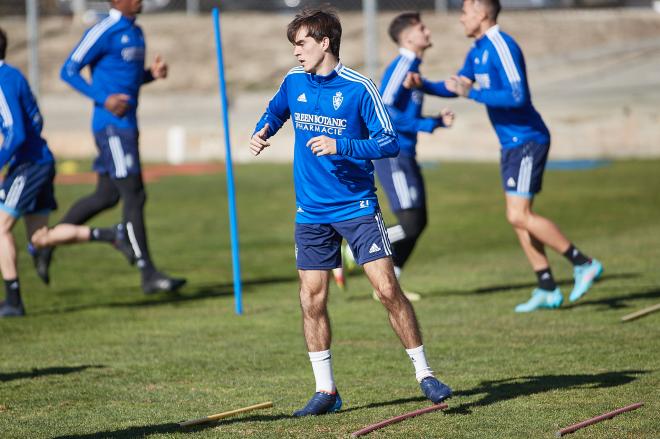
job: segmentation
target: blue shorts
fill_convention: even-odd
[[[10,167],[0,191],[0,209],[6,212],[14,218],[18,218],[23,215],[40,214],[47,214],[56,209],[57,205],[54,194],[54,188],[55,166],[54,162],[44,164],[24,163]]]
[[[409,209],[425,208],[426,203],[424,183],[420,168],[414,156],[400,155],[396,157],[377,160],[373,162],[380,182],[388,198],[391,210],[394,212]]]
[[[503,188],[507,194],[530,198],[541,191],[542,187],[542,181],[549,150],[549,145],[541,144],[532,141],[524,144],[520,147],[507,149],[503,149],[501,153],[501,161],[500,165]]]
[[[94,171],[100,174],[106,174],[115,179],[125,178],[129,175],[141,174],[141,169],[138,145],[139,131],[134,129],[123,129],[110,125],[94,133],[97,148],[99,151],[99,155],[95,160],[93,166]]]
[[[371,261],[391,256],[392,252],[384,223],[380,211],[376,211],[375,214],[363,216],[340,222],[328,224],[315,224],[295,223],[295,251],[297,268],[301,270],[330,270],[341,266],[341,247],[342,237],[347,241],[358,264],[362,265]]]

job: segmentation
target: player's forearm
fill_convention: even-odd
[[[283,118],[283,119],[267,111],[264,113],[254,129],[253,135],[259,131],[267,124],[269,125],[267,137],[270,137],[277,133],[284,124],[289,117]]]
[[[494,90],[477,90],[471,89],[467,97],[491,107],[512,108],[524,106],[526,97],[520,88],[512,88],[514,89]]]
[[[75,63],[68,61],[62,68],[60,75],[61,79],[67,83],[73,88],[82,94],[93,100],[97,105],[104,105],[107,98],[108,94],[88,83],[80,74],[80,68]]]
[[[445,81],[441,81],[435,82],[424,79],[422,79],[422,90],[424,93],[447,98],[454,98],[458,96],[457,94],[450,91],[446,88]]]
[[[341,139],[337,140],[337,154],[358,159],[369,160],[374,160],[383,158],[394,157],[399,154],[399,146],[398,141],[394,135],[382,135],[371,139]]]
[[[2,169],[11,159],[20,145],[25,141],[25,134],[22,130],[10,129],[5,132],[3,143],[0,146],[0,169]]]

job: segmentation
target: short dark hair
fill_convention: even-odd
[[[4,60],[6,55],[6,50],[8,41],[7,38],[6,32],[1,28],[0,29],[0,60]]]
[[[307,30],[307,36],[312,37],[315,41],[320,42],[326,37],[330,40],[330,52],[338,58],[339,54],[342,31],[341,23],[335,12],[327,8],[307,8],[299,12],[289,24],[287,28],[287,38],[294,45],[297,33],[304,26]]]
[[[481,4],[485,8],[488,15],[491,20],[496,21],[501,10],[500,0],[474,0]]]
[[[391,38],[395,43],[399,44],[400,35],[404,30],[421,22],[421,17],[419,12],[406,12],[400,14],[394,18],[390,24],[388,29],[388,33]]]

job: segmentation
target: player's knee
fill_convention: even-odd
[[[317,314],[322,313],[323,307],[325,303],[325,297],[322,290],[317,288],[311,288],[301,287],[300,292],[300,302],[303,314],[311,316]]]
[[[404,231],[406,238],[416,240],[421,235],[427,224],[427,217],[425,209],[415,209],[413,210],[404,211],[405,214],[400,215],[400,223]]]
[[[376,287],[376,292],[382,304],[388,309],[394,306],[399,301],[401,293],[400,289],[395,281],[384,281]]]
[[[47,247],[49,243],[48,240],[48,227],[41,227],[32,234],[30,238],[31,244],[36,248],[42,248]]]
[[[523,210],[517,209],[507,209],[506,216],[507,220],[513,227],[520,228],[525,228],[528,220],[529,214]]]

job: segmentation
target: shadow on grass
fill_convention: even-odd
[[[82,366],[68,367],[58,367],[42,368],[40,369],[36,368],[29,371],[25,371],[9,373],[0,373],[0,382],[6,382],[21,379],[30,379],[44,376],[55,375],[65,375],[82,372],[87,369],[99,369],[107,367],[103,365],[80,365]]]
[[[637,370],[626,370],[596,374],[554,375],[526,376],[493,381],[484,381],[478,386],[472,389],[456,392],[454,396],[469,396],[485,394],[482,398],[476,401],[462,404],[455,407],[451,407],[443,412],[450,414],[470,414],[473,408],[486,406],[504,401],[536,394],[557,390],[580,388],[610,388],[627,384],[637,379],[637,375],[645,374],[649,371]]]
[[[635,300],[654,299],[660,298],[660,288],[652,290],[610,297],[594,300],[585,300],[574,304],[570,304],[559,309],[561,310],[565,310],[577,307],[586,306],[596,306],[600,305],[609,307],[611,309],[617,309],[631,307],[626,302]]]
[[[102,431],[94,433],[57,436],[53,439],[115,439],[142,438],[159,434],[188,433],[194,433],[211,428],[219,427],[231,424],[251,422],[270,422],[293,417],[289,415],[280,414],[278,415],[255,415],[235,418],[202,424],[190,427],[180,427],[178,423],[168,423],[152,425],[138,426],[133,426],[118,430],[110,431]]]
[[[480,295],[497,293],[510,291],[511,290],[527,288],[535,288],[539,285],[535,282],[526,282],[528,283],[507,284],[503,284],[477,288],[473,290],[457,291],[444,291],[430,292],[429,295]],[[628,279],[640,277],[642,273],[619,273],[615,274],[605,274],[599,279],[598,283],[606,282],[610,280],[623,279]],[[573,286],[574,280],[572,279],[556,280],[557,285],[562,286]]]
[[[389,406],[392,405],[398,405],[413,402],[420,402],[427,401],[426,397],[420,396],[416,397],[402,398],[394,400],[378,402],[372,403],[365,405],[353,407],[340,411],[339,413],[345,413],[357,410]]]
[[[187,288],[185,293],[159,293],[148,296],[141,296],[140,300],[127,300],[98,303],[84,304],[32,313],[32,315],[41,315],[67,313],[75,312],[93,309],[110,308],[132,308],[149,307],[174,304],[220,297],[233,296],[233,283],[220,283],[218,284],[210,284]],[[245,288],[245,292],[251,293],[254,292],[253,286],[267,285],[292,282],[298,280],[298,276],[289,276],[285,277],[277,277],[249,280],[245,280],[242,284]]]

